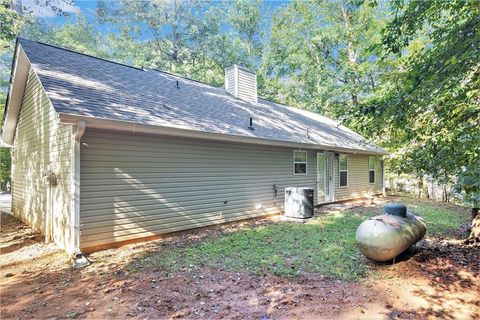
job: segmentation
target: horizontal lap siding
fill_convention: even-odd
[[[268,214],[283,210],[284,188],[288,186],[301,186],[314,188],[316,180],[316,152],[308,150],[308,175],[293,175],[293,149],[286,148],[167,137],[135,136],[87,130],[82,140],[81,164],[81,244],[83,248],[188,229]],[[279,186],[276,205],[274,205],[274,183]],[[255,207],[262,204],[260,209]]]
[[[38,231],[43,233],[47,232],[47,211],[50,211],[50,223],[48,228],[52,234],[52,240],[65,250],[71,242],[70,220],[71,154],[71,127],[58,124],[58,118],[35,73],[31,70],[29,74],[21,109],[12,155],[12,210],[15,215]],[[49,191],[44,174],[48,167],[58,176],[58,185]]]
[[[335,162],[335,184],[336,188],[335,193],[335,200],[342,200],[366,196],[381,193],[382,191],[382,179],[380,166],[378,161],[375,167],[375,184],[369,184],[368,155],[350,154],[347,155],[348,167],[348,187],[339,187],[339,178],[338,157]]]
[[[230,68],[226,70],[226,89],[230,94],[235,95],[235,83],[236,79],[235,74],[235,68]]]
[[[255,75],[252,74],[245,71],[241,69],[238,69],[238,97],[242,99],[251,100],[255,100],[256,98],[256,86],[257,88]]]

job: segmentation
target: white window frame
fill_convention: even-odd
[[[348,188],[349,183],[348,174],[348,166],[349,168],[348,161],[348,155],[346,154],[340,154],[338,160],[339,179],[338,182],[339,184],[339,188]],[[341,183],[341,173],[342,171],[347,173],[346,174],[347,181],[346,185],[342,186]],[[340,160],[343,155],[345,158],[347,167],[346,170],[342,170],[340,164],[341,161]]]
[[[374,185],[376,181],[375,164],[376,160],[375,156],[369,156],[368,159],[368,181],[370,185]],[[370,182],[370,172],[373,172],[373,178],[374,176],[373,182]],[[370,159],[373,159],[373,169],[370,169]]]
[[[293,174],[296,175],[307,175],[308,173],[308,154],[306,150],[293,150]],[[305,164],[305,173],[296,173],[295,170],[295,165],[297,164]],[[295,156],[296,152],[301,152],[305,154],[305,161],[296,161],[296,160]]]

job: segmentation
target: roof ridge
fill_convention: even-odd
[[[59,46],[34,40],[26,39],[28,38],[19,37],[17,38],[21,41],[19,42],[24,41],[32,42],[51,47],[57,49],[62,50],[81,55],[99,60],[115,64],[126,67],[132,68],[143,72],[143,68],[141,68],[126,64],[103,58],[89,54]]]
[[[193,81],[198,83],[207,85],[212,87],[215,88],[221,89],[223,87],[219,86],[216,86],[202,81],[191,78],[177,74],[172,72],[161,70],[154,68],[148,67],[144,67],[141,69],[146,70],[152,70],[157,72],[162,73],[173,76],[183,79]]]
[[[152,70],[161,73],[173,76],[192,81],[209,86],[214,88],[221,89],[224,87],[222,86],[215,86],[215,85],[185,76],[171,72],[149,67],[143,67],[144,70]],[[268,98],[262,96],[258,96],[259,99],[287,108],[293,108],[303,110],[303,109],[298,108],[289,106],[273,100],[267,99]],[[236,65],[240,67],[242,66],[238,65]],[[225,93],[229,94],[227,93],[225,89]],[[250,102],[248,101],[243,101],[246,102]]]
[[[107,59],[77,51],[56,45],[51,44],[35,40],[28,39],[23,37],[16,37],[21,41],[25,41],[37,43],[43,45],[57,49],[62,50],[81,55],[103,61],[135,69],[141,71],[152,70],[161,73],[173,76],[192,81],[209,86],[214,88],[221,89],[223,86],[216,86],[209,83],[198,80],[185,76],[171,72],[149,67],[137,67]],[[277,101],[272,100],[262,96],[258,96],[258,98],[271,103],[288,108],[293,108],[303,110],[305,109],[302,109],[283,104]],[[242,68],[245,68],[238,64],[234,64]]]
[[[57,49],[66,51],[85,56],[96,59],[115,64],[123,66],[128,67],[141,71],[151,70],[162,73],[188,80],[194,81],[198,83],[204,84],[216,88],[221,88],[223,87],[213,85],[208,83],[185,76],[171,72],[149,67],[137,67],[123,63],[118,62],[104,58],[85,53],[67,48],[56,45],[51,44],[35,40],[28,39],[23,37],[18,37],[19,40],[32,42],[51,47]]]

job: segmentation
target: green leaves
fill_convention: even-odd
[[[385,12],[371,1],[332,1],[316,2],[295,1],[283,9],[277,10],[271,22],[271,33],[263,64],[263,69],[272,82],[277,82],[277,91],[273,94],[274,99],[338,118],[347,115],[352,107],[357,106],[370,97],[378,85],[382,67],[376,57],[376,44],[381,42],[379,35],[384,22]]]
[[[5,189],[6,185],[10,180],[11,170],[11,156],[10,149],[6,148],[0,147],[0,190],[1,190]],[[6,98],[6,94],[0,92],[0,105],[4,105]],[[3,119],[3,109],[0,109],[0,119]]]
[[[388,0],[296,1],[275,8],[258,0],[222,2],[186,1],[125,1],[113,2],[99,1],[95,15],[87,18],[81,14],[73,16],[63,25],[46,24],[27,13],[14,10],[9,0],[0,0],[2,74],[0,87],[8,83],[14,36],[20,33],[32,39],[51,43],[94,55],[141,67],[149,67],[173,72],[215,85],[222,86],[224,79],[224,68],[236,63],[258,70],[259,94],[275,101],[321,113],[335,118],[390,150],[393,155],[387,163],[389,171],[432,177],[443,183],[457,183],[467,197],[477,197],[470,181],[480,178],[476,169],[480,166],[480,141],[478,125],[480,121],[480,4],[477,0],[427,1]]]
[[[362,118],[373,119],[374,129],[384,124],[391,140],[396,137],[396,141],[390,144],[391,150],[401,150],[394,159],[396,170],[421,176],[426,174],[441,183],[458,183],[466,193],[467,199],[480,190],[467,187],[469,178],[480,181],[480,175],[477,170],[480,166],[480,139],[478,127],[480,120],[480,105],[478,96],[480,69],[480,4],[476,1],[396,1],[392,3],[397,13],[383,32],[383,60],[390,59],[393,52],[401,72],[396,73],[397,78],[388,80],[376,93],[376,98],[371,105],[360,109],[366,114]]]
[[[260,13],[260,1],[242,1],[213,4],[201,1],[154,1],[150,2],[140,1],[122,1],[118,3],[109,3],[103,2],[99,4],[101,22],[112,24],[116,27],[123,26],[121,35],[116,34],[111,36],[119,40],[118,44],[129,44],[130,48],[123,46],[119,49],[131,50],[126,52],[118,49],[121,54],[129,55],[133,64],[143,67],[148,67],[173,72],[215,85],[223,85],[224,69],[234,63],[256,69],[262,48],[262,24],[265,18]]]

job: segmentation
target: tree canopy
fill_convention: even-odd
[[[330,0],[292,1],[281,5],[253,0],[225,2],[183,1],[98,1],[95,11],[72,14],[57,24],[15,7],[10,0],[0,0],[1,33],[0,48],[2,71],[0,86],[7,86],[14,38],[20,35],[136,66],[165,70],[219,86],[223,84],[224,68],[236,63],[258,71],[259,94],[275,101],[321,113],[334,118],[388,149],[392,155],[388,161],[388,170],[393,173],[406,173],[421,177],[427,176],[443,184],[457,185],[466,195],[466,200],[477,206],[480,199],[480,97],[480,61],[480,2],[475,0],[429,1],[385,0]],[[67,15],[57,8],[55,12]]]
[[[442,183],[455,183],[467,193],[468,200],[478,202],[480,198],[480,129],[480,60],[480,3],[476,1],[396,1],[392,3],[395,14],[382,32],[382,59],[395,59],[397,68],[378,90],[371,101],[359,106],[354,113],[356,121],[370,124],[366,130],[369,135],[379,135],[388,137],[390,141],[386,143],[394,153],[392,169],[398,172],[409,172],[420,176],[427,175]]]

